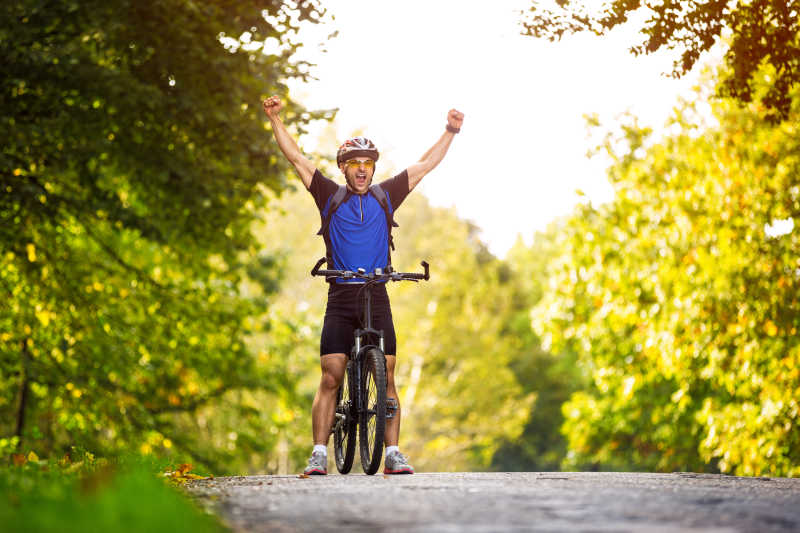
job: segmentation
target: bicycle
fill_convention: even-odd
[[[390,266],[367,273],[363,268],[356,271],[319,269],[326,258],[322,257],[311,271],[311,276],[325,276],[325,278],[364,279],[364,315],[361,328],[354,331],[354,343],[349,356],[343,381],[338,389],[335,416],[331,431],[334,437],[334,447],[337,470],[342,474],[350,473],[354,459],[356,432],[359,436],[359,448],[362,467],[366,474],[373,475],[378,470],[382,457],[386,419],[394,415],[394,409],[387,405],[386,390],[386,365],[383,330],[375,330],[372,325],[371,289],[375,284],[390,281],[412,281],[429,280],[429,263],[421,261],[425,273],[395,272]]]

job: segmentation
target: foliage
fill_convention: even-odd
[[[295,471],[304,465],[312,444],[310,408],[319,380],[319,343],[327,286],[317,278],[312,278],[309,274],[315,259],[324,255],[324,244],[315,234],[319,227],[319,216],[310,194],[300,185],[270,202],[273,209],[263,214],[263,222],[254,226],[254,234],[265,255],[279,258],[277,267],[281,273],[281,287],[272,298],[267,315],[263,317],[271,327],[250,336],[248,343],[266,360],[279,367],[284,384],[277,393],[266,393],[259,402],[268,418],[265,425],[268,431],[263,437],[275,442],[275,451],[270,458],[268,469],[273,472],[284,473]]]
[[[209,466],[232,465],[243,449],[262,454],[271,444],[259,438],[265,424],[249,391],[277,391],[286,384],[281,367],[259,360],[246,346],[247,336],[264,325],[247,318],[262,313],[277,282],[274,258],[256,256],[249,228],[268,191],[282,191],[287,167],[265,129],[258,102],[266,93],[286,95],[285,79],[306,76],[307,67],[292,60],[297,19],[317,20],[322,12],[315,2],[301,4],[293,12],[279,2],[267,2],[262,12],[246,3],[118,0],[75,2],[21,0],[0,7],[0,57],[5,69],[0,88],[1,122],[6,135],[0,156],[0,392],[0,432],[47,454],[60,454],[74,442],[107,455],[134,447],[144,452],[180,450]],[[304,123],[327,113],[310,113],[289,102],[286,121],[301,130]],[[261,54],[261,46],[272,39],[280,42],[278,53]],[[257,289],[243,296],[240,289],[249,272]]]
[[[568,467],[588,462],[602,468],[659,470],[718,470],[745,475],[799,475],[800,467],[798,420],[800,413],[800,345],[797,334],[800,319],[798,250],[800,231],[777,234],[770,229],[780,220],[792,228],[800,215],[800,164],[798,138],[798,94],[795,89],[790,117],[778,125],[765,120],[759,102],[742,109],[729,100],[714,103],[712,122],[704,125],[697,106],[706,101],[702,92],[676,112],[667,136],[657,140],[634,120],[623,123],[619,136],[609,135],[603,147],[614,160],[607,174],[615,189],[615,201],[601,206],[583,205],[566,221],[561,255],[548,265],[549,287],[534,311],[534,325],[549,347],[575,350],[593,380],[585,390],[575,393],[564,408],[569,449]]]
[[[431,281],[421,284],[397,284],[390,288],[398,340],[397,380],[403,415],[403,449],[413,456],[415,468],[430,471],[484,470],[488,468],[501,444],[519,439],[537,394],[524,388],[510,368],[516,354],[515,339],[505,330],[512,311],[515,288],[507,265],[490,254],[478,237],[476,226],[458,218],[453,210],[431,207],[423,195],[411,194],[398,212],[395,241],[398,248],[392,259],[395,267],[402,270],[419,270],[419,261],[426,258],[431,266]]]
[[[504,471],[558,471],[567,454],[567,442],[560,429],[564,421],[562,406],[573,392],[581,389],[586,379],[576,361],[576,354],[570,350],[554,354],[543,349],[541,339],[532,330],[530,309],[540,301],[547,287],[546,265],[559,257],[562,232],[561,223],[554,223],[544,232],[536,232],[532,245],[527,247],[520,239],[509,252],[505,261],[511,276],[508,284],[512,289],[512,304],[507,315],[501,337],[508,339],[512,345],[509,367],[525,392],[537,394],[520,438],[506,441],[492,459],[492,469]]]
[[[673,75],[678,77],[690,71],[702,54],[725,36],[723,32],[727,30],[733,33],[724,59],[730,69],[719,87],[719,94],[732,97],[744,103],[754,102],[760,69],[767,67],[772,74],[766,93],[762,100],[770,119],[787,119],[791,107],[790,92],[800,81],[800,3],[796,0],[756,0],[744,2],[731,2],[727,0],[715,0],[704,2],[678,2],[672,1],[646,2],[627,0],[605,1],[602,13],[592,13],[583,2],[557,0],[557,9],[544,8],[539,1],[535,1],[522,23],[526,34],[552,40],[559,39],[566,33],[586,31],[601,35],[628,21],[633,14],[643,10],[648,17],[640,31],[647,37],[643,43],[631,48],[633,55],[648,54],[663,48],[682,50],[680,58],[675,60]]]
[[[214,518],[200,511],[181,494],[155,475],[156,467],[150,462],[134,456],[115,461],[97,460],[89,453],[74,454],[74,462],[68,454],[58,461],[41,461],[32,453],[13,466],[0,469],[0,518],[6,531],[47,532],[53,531],[76,532],[94,531],[221,532],[226,529]]]

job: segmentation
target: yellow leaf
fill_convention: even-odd
[[[27,457],[27,460],[30,462],[35,462],[39,460],[38,456],[32,451],[30,451]]]
[[[31,243],[30,243],[26,245],[27,254],[29,262],[35,262],[36,260],[36,252],[35,245]]]
[[[35,314],[37,318],[42,324],[45,328],[49,323],[53,314],[46,310],[35,310]]]
[[[193,465],[186,463],[179,465],[177,469],[173,471],[166,470],[163,475],[168,478],[172,483],[183,484],[189,480],[204,479],[206,477],[188,472],[192,469]],[[167,446],[167,442],[171,447],[171,441],[164,439],[164,445]]]
[[[766,334],[770,336],[774,336],[777,334],[778,330],[777,326],[770,320],[768,320],[764,325],[764,330]]]

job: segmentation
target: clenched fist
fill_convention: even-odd
[[[463,123],[464,118],[464,114],[455,109],[451,109],[448,113],[447,119],[448,125],[453,128],[460,129]]]
[[[262,103],[264,111],[269,118],[273,118],[277,116],[280,111],[283,107],[283,104],[278,96],[271,96],[263,101]]]

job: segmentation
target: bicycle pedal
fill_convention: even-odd
[[[387,398],[386,403],[386,418],[389,419],[394,418],[395,414],[399,407],[398,401],[394,398]]]

